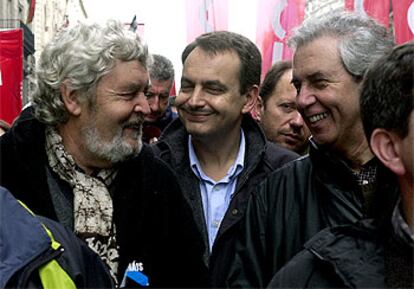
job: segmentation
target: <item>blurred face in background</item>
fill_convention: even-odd
[[[287,69],[277,83],[266,102],[264,102],[261,98],[258,103],[257,116],[260,123],[265,133],[268,140],[301,154],[305,153],[308,145],[308,139],[310,135],[310,132],[297,109],[296,98],[296,88],[291,84],[292,74],[292,69]]]
[[[145,122],[154,122],[163,117],[168,107],[169,92],[172,86],[172,80],[161,80],[151,79],[151,84],[149,89],[147,93],[147,98],[150,109],[150,113],[145,116]]]

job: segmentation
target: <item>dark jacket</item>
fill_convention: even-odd
[[[43,288],[39,276],[39,269],[53,260],[57,261],[59,265],[67,274],[77,288],[114,288],[110,275],[101,259],[82,241],[61,225],[48,219],[34,216],[26,209],[4,188],[0,186],[0,210],[1,214],[0,231],[1,248],[0,273],[0,288]],[[55,249],[51,247],[51,239],[44,229],[42,223],[50,231],[53,237],[61,246]],[[52,269],[47,274],[56,276],[60,273]],[[58,284],[62,287],[66,284]]]
[[[231,287],[256,288],[265,288],[275,273],[288,261],[303,248],[303,244],[317,233],[326,227],[342,224],[349,224],[370,216],[374,217],[390,211],[398,196],[396,179],[383,167],[378,166],[377,177],[378,182],[370,212],[366,209],[362,193],[355,176],[345,162],[340,160],[331,154],[317,147],[315,143],[311,140],[309,155],[292,162],[272,174],[252,195],[247,207],[244,229],[236,244],[236,253],[227,282]]]
[[[166,110],[164,115],[161,118],[154,122],[144,122],[142,140],[147,143],[149,143],[152,138],[159,138],[162,132],[168,124],[178,117],[178,114],[172,110],[171,106],[168,106],[167,110]]]
[[[210,255],[208,251],[208,239],[202,204],[199,181],[192,171],[190,165],[188,149],[188,135],[181,121],[177,119],[166,128],[159,141],[155,144],[154,149],[159,156],[171,166],[172,170],[176,172],[178,180],[184,195],[193,212],[193,217],[198,226],[198,234],[204,244],[203,258],[207,271],[209,267],[209,285],[215,287],[225,287],[224,278],[234,254],[234,243],[235,237],[240,227],[240,223],[245,213],[246,204],[250,194],[268,174],[290,161],[297,158],[297,154],[266,141],[265,136],[255,121],[250,116],[245,116],[242,123],[242,127],[246,140],[246,151],[244,169],[238,177],[236,188],[228,209],[222,221]]]
[[[268,286],[270,288],[396,288],[413,288],[413,268],[414,248],[399,238],[393,231],[390,223],[380,224],[372,219],[360,221],[354,225],[348,225],[325,229],[305,244],[305,249],[298,254],[277,273]],[[398,265],[394,264],[388,260],[399,260]],[[393,279],[393,271],[397,273]]]
[[[192,247],[198,246],[187,233],[192,231],[191,218],[186,217],[190,212],[186,206],[173,175],[164,163],[153,155],[152,151],[145,145],[138,157],[127,161],[118,166],[118,173],[111,186],[114,208],[114,220],[117,232],[117,242],[120,248],[119,276],[121,279],[128,264],[134,261],[144,263],[144,272],[149,278],[151,287],[197,287],[199,281],[182,272],[196,270],[196,264],[187,269],[186,265],[194,261],[188,261],[187,257],[192,258]],[[1,171],[0,184],[9,189],[15,196],[29,206],[36,214],[60,221],[51,196],[54,190],[67,191],[68,184],[63,181],[49,169],[44,143],[45,139],[45,127],[32,116],[31,108],[23,112],[10,131],[0,138],[1,160]],[[73,201],[74,196],[68,196]]]

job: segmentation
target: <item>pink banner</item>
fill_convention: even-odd
[[[262,66],[262,76],[264,76],[274,62],[284,59],[291,59],[292,55],[292,51],[287,47],[287,40],[293,28],[301,24],[304,18],[306,0],[259,0],[258,14],[257,21],[256,42],[262,54],[263,63]]]
[[[345,0],[345,7],[347,10],[354,11],[368,15],[376,20],[383,25],[388,28],[389,26],[390,4],[390,0]],[[399,0],[395,2],[400,2]]]
[[[192,42],[195,38],[204,33],[209,32],[223,30],[227,30],[228,26],[228,0],[212,1],[214,0],[186,0],[187,24],[187,39],[188,43]]]
[[[394,25],[395,39],[398,44],[414,40],[414,0],[393,0],[392,4],[393,4]]]
[[[11,124],[19,114],[22,108],[22,91],[23,69],[23,29],[16,29],[14,30],[0,31],[0,119],[2,119]]]

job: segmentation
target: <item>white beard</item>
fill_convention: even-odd
[[[83,129],[82,133],[84,137],[86,146],[89,151],[93,154],[99,157],[109,161],[113,164],[121,162],[127,159],[138,155],[142,148],[142,124],[140,124],[138,129],[135,132],[134,138],[136,138],[137,145],[135,147],[123,140],[123,127],[120,127],[116,133],[111,141],[107,142],[104,141],[99,134],[95,121],[93,121],[90,126]]]

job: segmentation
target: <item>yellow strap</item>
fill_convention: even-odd
[[[21,206],[22,205],[31,215],[35,216],[35,215],[24,203],[19,200],[17,200]]]
[[[75,284],[68,274],[63,269],[56,260],[51,260],[51,261],[39,268],[40,279],[44,289],[56,289],[60,288],[65,289],[75,289],[77,288]]]
[[[55,250],[57,250],[61,245],[61,244],[57,242],[54,238],[52,233],[51,232],[44,224],[40,222],[42,226],[51,240],[51,247]],[[24,204],[24,203],[19,200],[18,201],[29,213],[35,217],[37,216]]]
[[[62,245],[56,241],[53,236],[50,230],[42,223],[41,224],[48,235],[50,237],[51,241],[51,247],[55,250],[56,250]]]
[[[39,273],[42,285],[44,289],[77,289],[76,285],[67,273],[60,265],[56,260],[52,260],[47,263],[43,265],[39,268]],[[49,229],[42,223],[41,224],[51,241],[51,246],[54,250],[58,250],[62,245],[54,239],[53,235]],[[20,204],[31,214],[35,217],[35,215],[23,202],[19,201]]]

